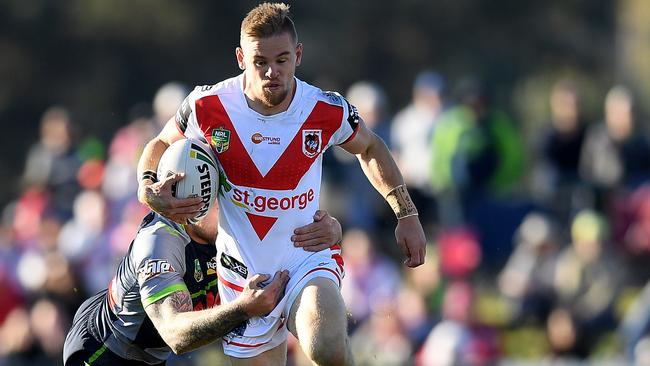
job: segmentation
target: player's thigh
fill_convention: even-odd
[[[266,351],[257,356],[249,358],[238,358],[230,357],[231,365],[234,366],[265,366],[286,365],[287,361],[287,343],[285,340],[283,343],[272,349]]]
[[[300,343],[304,346],[306,341],[317,342],[325,342],[336,339],[344,339],[347,335],[347,327],[346,308],[338,287],[332,280],[322,277],[317,277],[308,281],[292,304],[288,320],[288,330],[299,339]]]

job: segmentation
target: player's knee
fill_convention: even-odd
[[[348,347],[347,336],[335,335],[337,336],[321,337],[312,345],[309,353],[311,360],[319,366],[340,365],[347,365],[351,363],[349,356],[350,353]]]
[[[348,363],[347,358],[347,354],[344,350],[336,349],[338,350],[330,349],[321,349],[319,350],[315,350],[313,354],[310,358],[316,365],[323,366],[334,366],[347,365]]]

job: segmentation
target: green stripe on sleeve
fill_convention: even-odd
[[[95,361],[106,351],[107,347],[108,346],[104,345],[96,351],[88,360],[88,361],[83,363],[87,366],[93,365],[91,364]]]
[[[177,284],[169,286],[154,294],[150,296],[145,299],[142,299],[142,303],[144,307],[146,307],[151,304],[165,297],[174,292],[180,291],[184,291],[189,292],[186,285],[184,284]]]

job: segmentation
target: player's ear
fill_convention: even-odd
[[[241,70],[245,70],[244,56],[243,51],[241,47],[237,47],[235,51],[238,65]]]
[[[302,55],[303,49],[303,44],[301,43],[297,43],[296,48],[296,66],[299,66],[301,62]]]

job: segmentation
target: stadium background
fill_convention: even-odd
[[[420,172],[404,174],[415,191],[431,248],[427,267],[406,271],[391,240],[394,222],[384,203],[360,177],[357,166],[341,151],[326,153],[323,207],[341,219],[344,226],[348,279],[343,291],[350,306],[353,347],[360,364],[481,364],[522,362],[649,363],[647,261],[650,250],[650,195],[645,184],[650,175],[645,134],[650,96],[650,4],[642,0],[461,1],[408,1],[297,2],[291,6],[305,53],[296,75],[325,89],[340,91],[358,104],[372,99],[385,103],[374,127],[399,157],[408,150],[417,155],[400,164],[423,164]],[[169,110],[183,88],[214,83],[239,72],[233,59],[241,18],[258,2],[102,1],[4,0],[0,5],[0,120],[5,133],[0,135],[1,212],[0,239],[0,365],[36,365],[60,363],[61,342],[77,304],[107,283],[143,212],[133,198],[135,179],[133,171],[142,144],[156,131],[167,110],[153,107],[154,96]],[[587,129],[585,141],[562,150],[550,148],[566,141],[552,122],[551,91],[559,91],[556,107],[571,105],[571,92],[579,94],[580,121]],[[425,146],[401,132],[422,127],[402,113],[402,128],[392,119],[411,103],[414,84],[433,93],[442,92],[444,110],[415,113],[427,124]],[[625,104],[632,96],[635,130],[622,138],[615,139],[603,132],[605,98],[624,105],[612,113],[626,114]],[[210,350],[175,359],[172,364],[203,364],[216,361],[218,351]],[[477,121],[463,112],[478,105],[489,113]],[[349,88],[361,80],[375,84],[356,89],[356,98]],[[416,177],[432,166],[434,173],[423,182]]]

